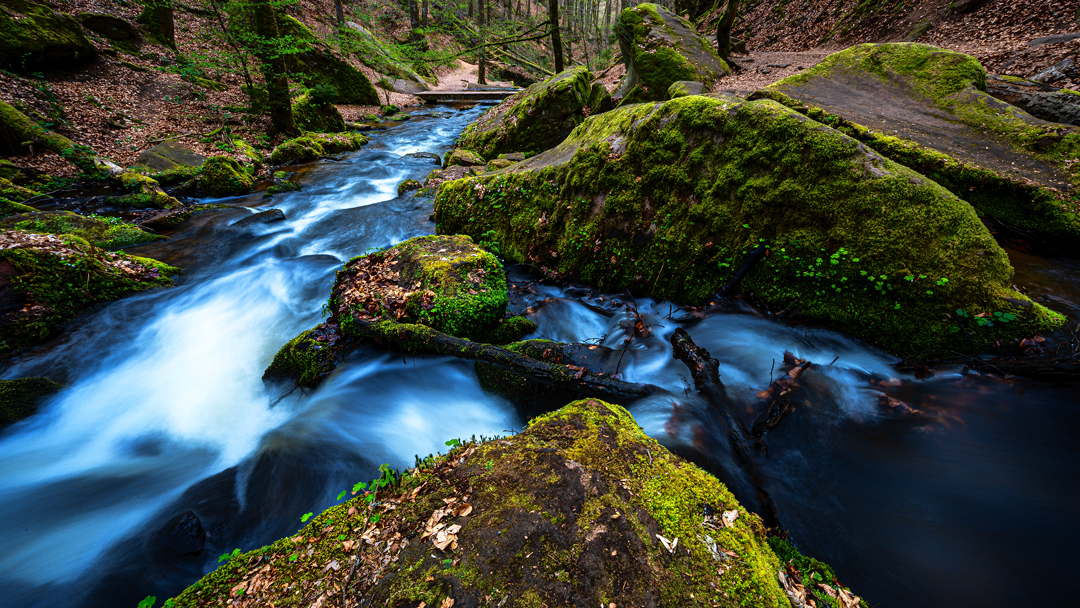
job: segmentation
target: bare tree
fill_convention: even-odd
[[[718,22],[716,39],[717,43],[717,51],[720,57],[726,62],[731,62],[730,56],[731,52],[731,30],[737,16],[738,6],[738,0],[728,0],[726,11]]]
[[[550,25],[552,29],[551,34],[554,57],[555,70],[556,74],[562,72],[564,68],[562,43],[560,30],[559,11],[559,0],[548,0],[549,16]]]

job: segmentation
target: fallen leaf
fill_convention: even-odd
[[[455,601],[454,599],[448,597],[446,598],[445,598],[440,606],[440,608],[450,608],[454,605]]]

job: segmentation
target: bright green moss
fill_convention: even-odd
[[[346,131],[345,120],[335,106],[329,103],[320,103],[314,99],[310,89],[294,100],[292,107],[297,126],[304,131],[327,133],[334,133]]]
[[[291,37],[298,47],[298,51],[287,55],[286,60],[291,70],[299,73],[300,78],[307,87],[316,88],[320,86],[332,87],[336,94],[332,103],[366,105],[380,105],[378,94],[371,82],[364,74],[339,55],[302,23],[293,17],[282,13],[278,13],[278,27],[282,35]]]
[[[158,172],[151,175],[150,178],[162,185],[170,186],[183,183],[198,177],[201,166],[177,166],[177,167]]]
[[[397,192],[398,196],[401,196],[407,192],[415,190],[422,188],[422,184],[416,180],[408,179],[401,182],[398,187]]]
[[[329,344],[313,339],[312,334],[315,330],[306,330],[287,343],[276,353],[271,364],[264,373],[263,379],[286,378],[295,380],[298,386],[314,387],[318,381],[330,373],[336,366],[337,362],[334,351]]]
[[[27,213],[36,211],[36,209],[30,206],[15,202],[1,196],[0,197],[0,217],[5,217],[16,214]]]
[[[0,58],[6,67],[20,71],[29,71],[37,69],[64,69],[93,58],[95,54],[95,47],[85,36],[77,20],[66,13],[57,12],[45,5],[21,0],[5,0],[0,7]]]
[[[271,154],[269,160],[271,165],[281,165],[307,162],[326,156],[338,154],[358,149],[369,141],[361,133],[339,133],[329,134],[307,133],[302,136],[285,142],[276,147]]]
[[[897,353],[923,354],[932,349],[970,347],[955,328],[955,310],[1010,314],[1018,319],[994,329],[994,338],[1027,335],[1059,326],[1065,319],[1012,290],[1010,262],[969,205],[933,182],[872,152],[854,140],[768,100],[749,102],[691,96],[659,104],[629,106],[591,118],[555,149],[498,173],[443,184],[435,200],[437,231],[482,236],[494,230],[503,256],[615,291],[630,288],[644,294],[697,304],[709,298],[723,287],[755,246],[767,245],[771,253],[755,265],[739,287],[772,306],[793,309]]]
[[[201,190],[205,195],[213,197],[222,197],[239,196],[250,192],[255,182],[254,177],[232,158],[227,156],[214,156],[207,159],[202,166],[199,177],[199,185]]]
[[[70,212],[38,212],[10,216],[0,221],[0,228],[51,234],[65,234],[77,236],[98,247],[112,249],[150,242],[165,238],[145,231],[131,223],[118,218],[106,217],[86,217]]]
[[[16,185],[4,178],[0,178],[0,196],[15,202],[21,202],[38,195],[39,193],[24,187]]]

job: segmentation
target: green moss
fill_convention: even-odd
[[[265,196],[272,196],[279,193],[295,191],[301,191],[302,189],[301,184],[285,179],[287,180],[276,180],[266,191]]]
[[[318,330],[312,329],[303,332],[283,346],[275,355],[270,365],[264,373],[263,379],[289,378],[296,381],[297,385],[309,387],[314,386],[337,366],[335,351],[330,344],[316,340],[314,333]]]
[[[517,315],[505,319],[494,329],[483,335],[478,336],[478,341],[494,344],[507,344],[520,340],[525,336],[535,331],[537,327],[535,323],[524,316]]]
[[[30,206],[15,202],[1,196],[0,197],[0,217],[6,217],[11,215],[32,212],[36,211],[36,209]]]
[[[214,156],[207,159],[200,170],[199,181],[199,187],[205,195],[213,197],[222,197],[239,196],[250,192],[255,182],[254,177],[244,170],[242,166],[229,156]]]
[[[683,302],[700,303],[721,289],[753,248],[766,243],[772,253],[754,266],[739,287],[772,306],[796,309],[810,319],[825,322],[896,353],[924,353],[929,349],[969,347],[954,327],[955,309],[1016,315],[1017,320],[994,330],[1005,336],[1022,336],[1059,326],[1065,319],[1013,290],[1008,259],[967,203],[908,169],[875,154],[852,139],[768,100],[749,102],[691,96],[667,102],[626,107],[590,118],[557,148],[499,174],[443,183],[435,200],[437,231],[482,236],[494,230],[503,256],[613,291],[628,289]]]
[[[531,421],[526,430],[510,438],[459,446],[445,457],[428,458],[391,486],[328,509],[295,535],[233,559],[176,597],[176,606],[219,605],[245,587],[244,598],[259,605],[307,605],[320,589],[338,589],[349,568],[326,568],[333,560],[344,566],[351,558],[351,542],[365,534],[375,542],[360,544],[359,562],[383,564],[354,578],[354,592],[372,605],[441,606],[447,598],[463,603],[495,604],[512,597],[514,606],[561,606],[569,596],[583,605],[737,606],[790,607],[776,578],[782,564],[767,543],[760,518],[744,510],[720,481],[675,456],[646,436],[624,408],[586,399]],[[421,535],[432,512],[464,499],[473,507],[469,516],[446,516],[440,522],[460,525],[457,547],[440,551]],[[710,552],[705,539],[739,556],[722,562]],[[375,508],[379,521],[373,524],[367,505],[392,500],[393,510]],[[739,514],[730,527],[719,523],[719,513],[726,510]],[[656,535],[679,544],[669,552]],[[250,584],[258,571],[262,584]]]
[[[346,127],[344,119],[336,107],[329,103],[319,103],[314,99],[310,90],[293,100],[293,111],[297,126],[304,131],[334,133],[346,131]]]
[[[82,238],[72,235],[63,235],[60,240],[38,241],[29,239],[33,244],[0,251],[0,259],[11,263],[17,273],[10,282],[17,295],[26,303],[17,313],[9,313],[9,323],[0,328],[0,353],[9,354],[25,346],[39,343],[57,334],[65,322],[99,303],[110,301],[131,293],[172,284],[171,276],[180,270],[151,259],[106,252],[96,248]],[[120,268],[121,264],[128,265],[129,272]]]
[[[8,199],[12,201],[21,202],[40,194],[28,188],[16,185],[4,178],[0,178],[0,196]]]
[[[326,156],[342,153],[358,149],[369,141],[361,133],[341,133],[329,134],[307,133],[302,136],[285,142],[274,149],[270,156],[269,160],[272,165],[280,165],[307,162]]]
[[[162,185],[171,186],[187,182],[198,177],[202,165],[198,166],[180,166],[151,174],[150,178]]]
[[[458,147],[473,151],[485,158],[492,158],[501,153],[514,152],[536,153],[553,147],[568,135],[570,131],[584,120],[588,103],[603,105],[603,100],[595,100],[592,87],[592,74],[584,67],[574,67],[536,84],[517,94],[507,102],[494,107],[468,126],[458,139]]]
[[[45,129],[10,104],[0,100],[0,150],[7,149],[12,152],[21,149],[21,143],[27,141],[39,142],[46,148],[60,155],[84,172],[95,176],[100,172],[93,152],[84,146],[78,145],[62,135]],[[0,6],[0,14],[6,14],[6,9]],[[0,36],[4,35],[0,30]]]
[[[398,187],[397,192],[398,196],[401,196],[407,192],[415,190],[422,188],[422,184],[416,180],[408,179],[401,182]]]
[[[266,164],[266,160],[262,153],[256,149],[244,139],[235,139],[233,142],[234,147],[243,154],[248,160],[247,162],[253,167],[260,168]]]
[[[278,26],[282,36],[291,36],[300,48],[298,52],[287,55],[286,59],[291,71],[299,73],[301,81],[309,88],[324,86],[333,87],[337,94],[333,102],[341,104],[376,105],[380,103],[377,92],[368,78],[321,40],[302,23],[289,15],[278,13]]]
[[[165,238],[145,231],[131,223],[118,218],[104,217],[86,217],[70,212],[38,212],[32,209],[32,212],[8,217],[0,221],[0,228],[51,234],[65,234],[77,236],[101,248],[112,249],[155,241]]]
[[[108,203],[132,207],[148,207],[166,209],[176,208],[182,206],[180,202],[163,191],[156,180],[134,170],[129,170],[119,175],[116,179],[122,186],[130,190],[130,194],[114,197],[106,197],[105,201]]]
[[[35,413],[42,400],[62,388],[60,384],[43,377],[31,377],[11,380],[0,380],[0,428],[21,420]]]
[[[448,151],[444,156],[444,160],[443,164],[444,168],[451,166],[483,166],[487,163],[481,155],[471,150],[460,148]]]
[[[40,69],[65,69],[93,58],[96,54],[93,44],[86,38],[77,20],[65,13],[57,12],[47,6],[21,0],[5,0],[0,7],[0,58],[6,67],[19,71],[28,71]]]

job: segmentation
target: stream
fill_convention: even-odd
[[[66,385],[33,416],[0,433],[0,606],[133,607],[147,595],[168,598],[216,567],[219,554],[262,546],[301,528],[301,515],[333,506],[340,491],[373,477],[382,462],[404,469],[419,456],[446,450],[446,439],[510,434],[526,423],[512,404],[481,389],[469,362],[359,348],[314,392],[279,395],[260,378],[279,346],[319,321],[335,270],[350,257],[433,231],[431,198],[395,195],[402,179],[423,179],[436,163],[413,152],[443,153],[483,108],[437,107],[389,130],[372,132],[372,141],[358,152],[296,169],[304,191],[223,201],[236,208],[200,213],[164,241],[130,250],[184,268],[176,286],[128,297],[85,316],[62,338],[10,365],[3,378],[46,375]],[[814,362],[792,399],[795,410],[768,434],[768,450],[755,458],[759,481],[772,499],[779,521],[802,550],[832,565],[840,578],[872,606],[1012,606],[1074,601],[1070,559],[1080,531],[1074,515],[1080,500],[1080,386],[994,378],[946,368],[920,380],[893,370],[894,358],[838,332],[779,323],[744,305],[695,319],[660,301],[536,283],[512,266],[512,308],[531,311],[538,337],[621,348],[639,313],[652,336],[635,338],[617,366],[624,379],[660,385],[671,393],[636,402],[628,408],[651,436],[721,477],[749,509],[761,507],[752,487],[734,464],[722,421],[691,394],[688,370],[671,356],[670,334],[680,326],[721,362],[720,375],[734,401],[746,410],[781,369],[784,350]],[[1048,260],[1010,248],[1018,281],[1075,319],[1080,311],[1080,261]],[[287,220],[239,227],[233,223],[271,207],[283,210]]]

